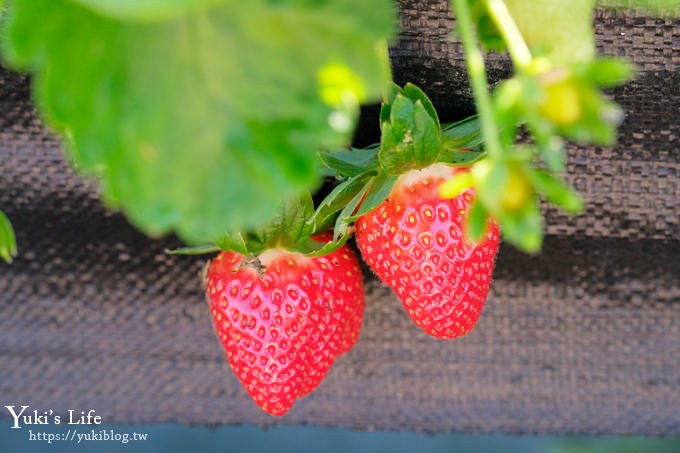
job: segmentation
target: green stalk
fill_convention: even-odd
[[[529,49],[523,37],[503,0],[485,0],[486,9],[498,28],[504,39],[514,63],[518,69],[525,69],[532,63],[532,57]]]
[[[468,71],[474,97],[477,107],[478,116],[481,124],[481,128],[486,150],[490,158],[500,159],[503,153],[503,149],[499,140],[499,131],[495,121],[493,108],[482,54],[472,27],[473,22],[467,0],[452,0],[452,5],[454,9],[463,46],[465,52]]]

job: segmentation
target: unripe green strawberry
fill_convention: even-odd
[[[595,0],[573,0],[569,1],[557,0],[504,0],[519,29],[530,48],[545,52],[543,56],[547,57],[557,66],[578,61],[590,61],[595,55],[595,45],[593,27],[593,12],[595,5]]]
[[[361,269],[352,251],[344,246],[323,257],[309,257],[279,249],[267,249],[255,260],[234,252],[221,252],[209,265],[206,276],[206,289],[215,328],[232,369],[255,402],[268,414],[280,416],[290,410],[297,398],[312,392],[320,383],[338,356],[350,350],[359,337],[365,304]]]
[[[436,164],[421,170],[410,171],[399,178],[388,198],[379,206],[356,221],[356,240],[363,257],[379,278],[396,292],[413,321],[427,333],[441,339],[449,339],[468,334],[477,322],[488,294],[495,258],[499,243],[499,228],[493,221],[479,243],[472,243],[465,237],[464,226],[474,196],[473,189],[466,189],[452,199],[442,199],[437,192],[442,182],[467,171],[440,164]]]

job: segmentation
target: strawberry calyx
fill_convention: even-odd
[[[225,251],[234,252],[244,256],[241,266],[255,269],[261,276],[267,261],[262,258],[276,251],[299,254],[306,256],[323,256],[341,247],[347,240],[347,234],[334,241],[331,235],[326,234],[311,221],[315,213],[313,201],[308,192],[283,204],[278,216],[266,227],[256,231],[226,232],[215,240],[213,244],[194,246],[165,251],[169,253],[191,255]]]
[[[334,241],[342,241],[350,231],[350,224],[377,207],[388,197],[397,181],[402,175],[411,171],[424,169],[439,163],[455,167],[468,167],[484,156],[479,121],[475,115],[453,124],[441,125],[434,106],[426,94],[415,85],[408,83],[402,88],[394,84],[389,85],[380,113],[381,141],[364,149],[334,150],[319,153],[320,159],[329,170],[339,176],[340,182],[322,202],[310,220],[315,233],[330,228],[334,230]]]

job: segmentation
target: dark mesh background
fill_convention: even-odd
[[[59,142],[43,128],[31,103],[28,78],[0,69],[0,206],[14,222],[21,254],[11,266],[0,262],[0,402],[42,409],[95,409],[105,422],[146,422],[290,424],[439,431],[534,433],[637,433],[680,436],[680,158],[677,145],[680,131],[680,22],[629,13],[599,11],[595,20],[601,53],[630,57],[640,68],[637,80],[611,93],[627,112],[616,148],[569,147],[569,178],[588,200],[588,212],[572,219],[547,208],[547,237],[541,255],[529,257],[507,246],[501,248],[491,294],[477,328],[467,337],[447,343],[432,339],[413,326],[393,294],[367,275],[368,295],[364,331],[355,349],[339,359],[317,391],[298,402],[285,419],[270,418],[252,403],[230,370],[214,334],[198,276],[203,263],[201,258],[167,256],[162,250],[179,244],[175,239],[150,240],[130,227],[121,215],[109,212],[100,204],[95,184],[75,177],[62,156]],[[447,41],[453,22],[445,1],[401,1],[401,33],[391,52],[397,82],[413,81],[426,89],[447,121],[470,114],[472,107],[459,45]],[[376,140],[375,108],[368,108],[357,141]],[[494,79],[509,73],[509,61],[496,55],[488,65]]]

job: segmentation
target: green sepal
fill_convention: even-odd
[[[477,150],[481,147],[483,140],[481,129],[481,124],[476,114],[455,123],[442,125],[441,130],[441,135],[442,147],[445,149],[468,149]]]
[[[527,175],[538,192],[544,195],[548,201],[571,214],[577,214],[583,211],[584,207],[584,202],[580,195],[571,187],[565,182],[557,178],[551,174],[541,169],[532,168]]]
[[[311,230],[312,234],[317,234],[326,230],[331,226],[336,219],[336,215],[341,211],[353,200],[356,195],[364,189],[367,183],[374,174],[373,172],[365,172],[344,181],[338,185],[327,195],[307,221]]]
[[[0,210],[0,258],[9,263],[17,253],[16,237],[12,226],[6,215]]]
[[[300,245],[296,251],[304,254],[307,256],[322,256],[330,253],[336,250],[345,244],[351,235],[349,219],[355,211],[365,195],[370,186],[367,184],[360,184],[357,192],[351,192],[346,186],[340,190],[347,195],[353,193],[352,198],[341,208],[340,212],[335,219],[335,224],[333,230],[333,237],[331,241],[325,243],[316,241],[310,238],[305,243]],[[321,205],[316,212],[318,213],[322,207]],[[326,204],[336,204],[332,201]],[[333,218],[330,215],[326,220]],[[313,224],[314,220],[307,223]],[[337,206],[341,205],[338,201]]]
[[[618,125],[622,122],[624,116],[623,111],[619,105],[614,102],[609,100],[597,89],[592,87],[584,87],[581,93],[583,101],[583,117],[578,123],[571,126],[565,126],[558,129],[565,137],[578,142],[596,144],[607,146],[613,145],[616,141]]]
[[[379,146],[378,144],[362,149],[358,149],[354,148],[350,150],[342,149],[319,152],[319,156],[324,165],[338,174],[347,177],[353,177],[367,171],[376,169],[378,165],[378,156]]]
[[[471,165],[475,162],[486,156],[486,152],[457,149],[445,149],[441,152],[439,160],[442,162],[455,166],[467,167]]]
[[[251,256],[255,256],[270,248],[283,248],[293,251],[300,251],[305,248],[312,234],[312,228],[308,221],[314,213],[313,202],[310,193],[306,193],[282,204],[280,211],[274,220],[267,226],[256,231],[242,232],[225,232],[215,240],[215,245],[218,249],[230,251]],[[189,254],[193,252],[198,253],[202,250],[211,251],[210,245],[195,247],[188,247],[184,249],[178,249],[175,253]]]
[[[333,240],[336,241],[340,240],[343,236],[349,234],[350,219],[351,219],[360,203],[364,198],[367,192],[370,188],[370,185],[366,184],[340,212],[335,223]]]
[[[563,141],[559,136],[555,135],[552,125],[544,121],[539,120],[537,115],[534,120],[530,121],[528,125],[529,129],[533,135],[538,149],[535,151],[540,157],[546,165],[549,171],[557,173],[563,172],[566,167],[566,152]]]
[[[379,117],[381,126],[385,122],[389,122],[391,113],[391,107],[397,95],[403,94],[402,88],[397,85],[393,82],[389,82],[386,90],[385,97],[382,104]]]
[[[338,238],[326,243],[321,243],[314,241],[310,244],[309,251],[305,252],[304,255],[312,257],[323,256],[331,253],[341,247],[346,243],[350,236],[349,232],[345,230],[345,232],[338,237]]]
[[[369,188],[357,211],[353,215],[346,218],[345,222],[353,222],[362,216],[368,213],[380,205],[384,201],[385,201],[391,192],[399,176],[395,175],[388,175],[384,173],[379,173],[378,175],[374,176],[368,184]]]
[[[226,250],[235,252],[240,253],[247,256],[250,252],[247,243],[246,235],[245,237],[242,233],[237,232],[235,233],[226,233],[219,237],[215,242],[218,247],[222,250]]]
[[[421,102],[423,106],[437,126],[439,127],[440,121],[437,113],[435,108],[430,99],[425,93],[424,91],[417,86],[409,82],[404,86],[402,91],[403,95],[414,102],[419,101]]]
[[[615,87],[631,80],[635,74],[635,70],[632,64],[623,58],[609,57],[600,57],[587,64],[583,70],[583,77],[595,84],[601,87]]]
[[[437,160],[441,148],[440,127],[432,118],[423,104],[420,100],[413,101],[402,95],[397,95],[391,106],[390,120],[382,123],[381,127],[382,133],[380,150],[378,154],[378,159],[381,167],[386,173],[396,175],[409,170],[426,167]]]
[[[249,248],[251,253],[259,253],[267,249],[277,247],[282,247],[291,250],[296,250],[299,245],[305,243],[312,233],[312,228],[308,221],[314,213],[314,206],[311,195],[308,192],[298,197],[287,201],[283,206],[278,217],[272,222],[270,226],[253,234],[249,235],[250,240],[255,239],[255,243],[260,242],[262,249],[253,250],[249,243]]]
[[[527,203],[522,210],[512,213],[506,213],[499,218],[500,228],[504,239],[508,242],[514,245],[523,251],[529,253],[537,253],[541,248],[543,240],[543,230],[544,224],[543,217],[536,203]]]

